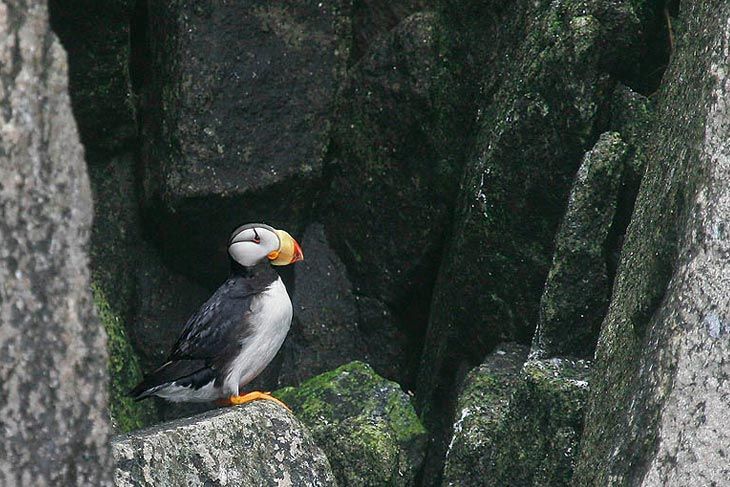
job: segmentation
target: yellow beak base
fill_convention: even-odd
[[[281,230],[275,230],[280,240],[280,247],[277,251],[271,252],[268,256],[272,265],[281,266],[288,265],[298,261],[303,260],[303,254],[300,246],[293,237],[285,231]]]

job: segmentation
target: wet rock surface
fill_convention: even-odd
[[[93,203],[81,145],[68,94],[67,56],[50,27],[46,3],[32,0],[21,4],[0,1],[0,262],[0,468],[0,485],[104,485],[109,479],[109,422],[107,414],[106,337],[93,308],[86,248],[89,242]]]
[[[416,475],[423,461],[427,440],[427,433],[421,424],[408,397],[397,384],[379,377],[368,365],[360,362],[353,362],[304,382],[299,388],[284,388],[274,394],[291,407],[295,415],[311,429],[314,438],[328,456],[339,485],[365,486],[370,485],[414,485]]]
[[[269,401],[256,401],[245,405],[213,411],[200,415],[114,438],[112,444],[115,465],[114,480],[116,486],[238,485],[275,486],[289,485],[304,486],[335,486],[335,480],[326,457],[315,443],[306,428],[281,406]]]

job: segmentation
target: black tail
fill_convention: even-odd
[[[182,386],[191,386],[195,388],[201,387],[215,378],[213,370],[209,368],[203,360],[176,360],[174,361],[169,361],[148,375],[135,387],[129,391],[127,395],[137,401],[153,396],[155,391],[161,387],[176,382]]]

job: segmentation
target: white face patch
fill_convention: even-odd
[[[280,243],[278,235],[269,227],[263,227],[253,226],[251,227],[242,229],[231,238],[231,242],[228,248],[228,252],[236,262],[245,267],[253,266],[263,261],[267,258],[268,254],[279,249]]]

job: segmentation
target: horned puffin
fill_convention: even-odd
[[[257,391],[239,396],[240,389],[260,374],[278,352],[289,330],[292,317],[292,305],[284,284],[272,267],[292,264],[303,259],[303,253],[298,243],[286,232],[261,223],[252,223],[238,227],[232,234],[228,242],[228,255],[230,263],[230,276],[188,321],[164,364],[147,376],[129,394],[137,400],[157,396],[176,402],[199,402],[216,401],[225,405],[241,404],[257,399],[269,399],[281,403],[267,393]]]

